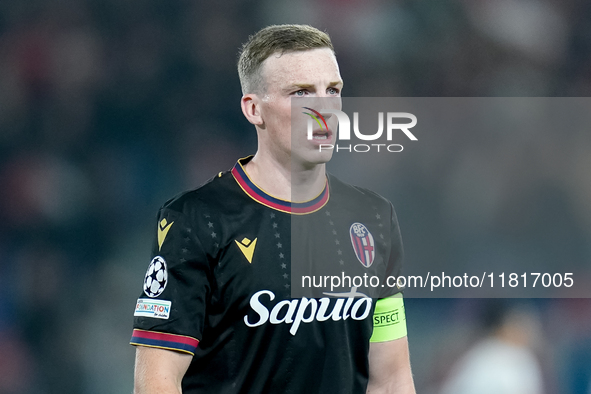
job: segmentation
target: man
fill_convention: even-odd
[[[317,236],[304,242],[320,242],[330,234],[365,234],[368,264],[383,267],[390,273],[399,271],[402,252],[397,222],[391,203],[373,193],[349,186],[326,174],[325,165],[332,153],[318,150],[320,143],[328,144],[336,138],[334,119],[328,119],[332,126],[308,140],[305,134],[292,133],[292,101],[293,97],[338,98],[343,85],[331,41],[326,34],[309,26],[284,25],[265,28],[257,33],[243,46],[238,66],[243,92],[241,103],[243,114],[257,129],[258,149],[254,156],[239,160],[231,171],[220,174],[200,188],[183,194],[167,202],[159,212],[153,255],[144,283],[144,291],[136,306],[132,344],[136,345],[135,393],[415,393],[410,368],[401,296],[375,301],[352,289],[342,297],[292,298],[290,290],[293,256],[305,249],[291,243],[293,217],[307,218]],[[333,218],[335,212],[347,212],[361,202],[370,203],[375,211],[359,213],[360,223],[347,222],[344,214]],[[369,234],[378,226],[376,217],[389,231],[384,231],[392,242],[374,243]],[[345,259],[362,261],[361,254],[351,244],[336,251]],[[373,326],[373,317],[380,313],[394,315],[401,317],[391,324]]]

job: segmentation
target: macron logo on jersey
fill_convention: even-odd
[[[167,223],[167,221],[165,217],[159,224],[158,231],[158,240],[159,250],[161,250],[162,245],[167,235],[167,234],[174,222]]]
[[[236,243],[240,250],[248,261],[250,263],[252,263],[252,260],[257,241],[257,237],[252,241],[247,238],[245,238],[241,241],[235,240]]]
[[[244,322],[249,327],[255,327],[260,326],[268,322],[272,324],[291,324],[290,333],[295,336],[301,323],[309,323],[315,320],[321,322],[330,319],[334,321],[346,320],[350,317],[354,320],[363,320],[368,317],[371,309],[373,300],[363,294],[356,291],[356,288],[352,288],[350,293],[327,294],[346,298],[337,298],[331,311],[328,311],[332,298],[325,297],[318,300],[313,298],[309,299],[304,297],[300,299],[283,300],[272,307],[270,311],[261,301],[262,296],[268,297],[269,301],[273,301],[275,297],[274,293],[268,290],[262,290],[254,294],[250,300],[250,305],[253,311],[258,314],[259,319],[254,322],[250,322],[248,316],[244,316]]]

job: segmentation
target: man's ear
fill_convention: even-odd
[[[263,120],[260,111],[260,106],[261,102],[259,97],[255,94],[244,94],[241,99],[241,108],[244,115],[249,122],[254,125],[263,125]]]

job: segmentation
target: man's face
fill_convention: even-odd
[[[258,138],[265,138],[266,147],[281,159],[291,158],[292,164],[297,167],[308,167],[327,162],[332,157],[332,150],[318,150],[321,144],[333,144],[336,139],[337,121],[336,117],[325,116],[329,130],[323,130],[314,122],[314,139],[307,140],[307,123],[310,117],[302,112],[310,112],[293,104],[300,110],[292,112],[292,98],[319,98],[318,103],[303,100],[301,107],[306,106],[318,110],[325,108],[328,101],[332,103],[331,107],[340,109],[340,93],[343,85],[335,56],[328,47],[310,50],[271,55],[263,64],[262,71],[266,89],[262,95],[261,114],[264,123],[263,134]],[[319,100],[328,97],[336,98],[335,100]]]

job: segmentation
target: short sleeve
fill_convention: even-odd
[[[210,294],[210,278],[211,272],[208,259],[193,224],[183,213],[164,208],[158,214],[151,260],[144,278],[143,290],[137,301],[134,316],[134,328],[131,344],[136,345],[168,349],[193,354],[203,333],[207,301]]]
[[[398,339],[407,336],[406,319],[402,293],[403,289],[396,286],[389,288],[389,293],[386,297],[376,300],[376,305],[373,317],[373,332],[370,342],[383,342]],[[404,253],[401,235],[396,213],[392,204],[390,202],[391,215],[390,238],[391,245],[387,271],[387,275],[396,278],[398,278],[402,271],[402,265]]]

